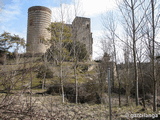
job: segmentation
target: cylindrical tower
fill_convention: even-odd
[[[49,8],[41,6],[33,6],[28,9],[28,19],[27,36],[27,53],[45,53],[47,48],[50,46],[46,44],[44,44],[44,39],[46,40],[51,38],[51,34],[47,29],[51,23],[51,10]]]

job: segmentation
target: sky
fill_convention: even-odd
[[[103,14],[108,11],[116,9],[116,7],[115,0],[66,0],[0,0],[0,34],[4,32],[4,31],[8,32],[12,34],[16,34],[25,39],[26,41],[27,31],[27,24],[28,12],[28,8],[34,6],[44,6],[50,8],[52,11],[52,21],[59,21],[59,13],[60,5],[64,6],[63,7],[63,8],[67,9],[66,16],[65,21],[66,23],[70,23],[74,19],[75,13],[73,13],[73,9],[76,2],[76,11],[77,9],[76,15],[79,16],[91,18],[91,31],[93,34],[93,59],[95,59],[100,56],[102,56],[102,52],[100,48],[100,42],[102,30],[102,14]]]

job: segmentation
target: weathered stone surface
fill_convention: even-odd
[[[45,28],[48,28],[51,23],[51,10],[48,8],[41,6],[34,6],[28,9],[28,19],[27,38],[27,53],[45,53],[47,49],[48,49],[50,45],[45,45],[43,42],[44,38],[46,40],[51,38],[51,33]],[[79,41],[86,45],[86,49],[88,52],[88,56],[89,54],[91,60],[92,55],[92,48],[93,40],[91,30],[91,22],[90,18],[81,17],[77,17],[73,20],[72,24],[65,24],[68,25],[72,30],[72,34],[73,40]],[[54,14],[56,14],[55,12]]]
[[[51,33],[45,28],[48,28],[51,23],[51,10],[48,8],[40,6],[34,6],[28,9],[28,20],[27,37],[27,53],[45,53],[47,48],[49,47],[49,45],[45,45],[43,40],[46,39],[50,39],[51,37]]]

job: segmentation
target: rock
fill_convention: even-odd
[[[75,117],[75,113],[71,111],[69,111],[68,114],[73,117],[74,115]]]

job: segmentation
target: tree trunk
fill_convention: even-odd
[[[155,23],[154,14],[154,9],[155,11],[154,4],[154,0],[151,0],[152,15],[152,57],[151,55],[152,59],[151,62],[152,60],[152,71],[153,85],[153,110],[154,112],[157,111],[157,99],[156,101],[157,93],[157,84],[155,72],[155,50],[154,52],[155,46],[155,26],[154,21]]]
[[[132,35],[133,47],[132,51],[133,50],[134,65],[134,69],[135,79],[134,77],[135,82],[135,86],[136,92],[135,90],[136,94],[136,104],[138,107],[139,103],[139,99],[138,84],[138,73],[137,62],[137,58],[136,54],[137,56],[136,47],[136,35],[135,20],[135,13],[134,8],[135,10],[133,0],[131,0],[131,4],[132,8],[131,6],[132,12]]]

